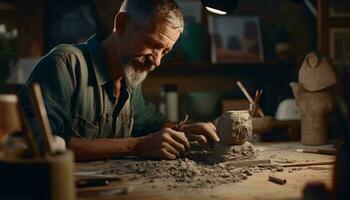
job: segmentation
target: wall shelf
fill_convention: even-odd
[[[284,62],[286,63],[278,62],[273,62],[269,63],[246,63],[242,64],[232,63],[233,64],[227,63],[220,64],[204,63],[165,63],[161,65],[153,72],[149,75],[155,76],[164,75],[226,75],[237,75],[237,73],[244,75],[245,74],[249,74],[253,73],[257,75],[261,73],[266,74],[266,73],[275,74],[279,74],[282,72],[291,72],[294,68],[295,64]]]

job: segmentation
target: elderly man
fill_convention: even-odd
[[[181,127],[179,131],[173,130],[171,125],[156,110],[154,106],[143,98],[141,88],[141,82],[146,78],[147,74],[160,65],[161,58],[171,50],[183,30],[183,16],[177,4],[172,0],[125,0],[115,18],[113,31],[108,37],[101,40],[97,35],[92,36],[86,43],[71,45],[61,45],[55,48],[40,60],[29,77],[25,87],[35,82],[40,83],[51,126],[55,134],[64,138],[68,147],[74,151],[78,160],[103,159],[130,155],[153,159],[175,159],[189,149],[189,141],[197,141],[204,146],[211,142],[219,141],[215,127],[212,123],[203,123],[187,124]],[[28,93],[26,89],[22,91],[23,106],[35,132],[37,128],[36,121],[33,112],[33,108],[29,106]]]

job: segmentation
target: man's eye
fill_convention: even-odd
[[[146,45],[150,48],[154,49],[157,48],[156,45],[151,42],[147,41],[146,40]]]
[[[162,56],[164,56],[168,54],[170,52],[166,51],[163,51],[162,54]]]

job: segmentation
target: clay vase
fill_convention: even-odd
[[[221,115],[216,124],[216,127],[218,135],[220,139],[220,143],[226,145],[240,145],[249,140],[252,136],[252,132],[253,130],[251,118],[249,113],[246,109],[241,111],[228,111]]]
[[[312,92],[305,89],[301,84],[295,83],[291,83],[292,90],[296,100],[296,102],[299,107],[301,115],[301,143],[307,145],[322,145],[327,144],[328,136],[327,127],[327,114],[332,111],[333,104],[332,103],[332,99],[330,94],[328,90],[323,90],[316,92]]]

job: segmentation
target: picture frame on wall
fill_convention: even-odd
[[[227,16],[218,16],[208,15],[208,26],[209,32],[211,36],[211,59],[213,63],[259,63],[264,62],[262,40],[260,26],[260,21],[259,17],[255,16],[235,16],[231,15]]]
[[[330,56],[333,60],[334,64],[341,64],[350,65],[350,28],[331,28],[330,31]]]

